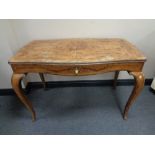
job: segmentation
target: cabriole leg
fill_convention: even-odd
[[[144,86],[145,79],[143,73],[141,72],[130,72],[129,74],[133,75],[135,80],[135,85],[131,94],[129,98],[125,107],[124,112],[123,118],[126,119],[127,119],[128,113],[129,110],[134,101],[140,93]]]
[[[114,79],[113,84],[113,88],[116,89],[117,81],[119,73],[119,71],[115,71]]]
[[[12,86],[15,92],[19,98],[26,107],[31,113],[32,115],[32,120],[35,121],[36,117],[35,112],[32,106],[32,104],[24,94],[24,93],[21,86],[21,81],[24,76],[24,74],[14,74],[13,72],[11,83],[12,81]]]
[[[46,89],[46,84],[45,80],[44,75],[43,73],[39,73],[40,78],[43,84],[44,89]]]

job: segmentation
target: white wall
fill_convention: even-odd
[[[37,39],[42,39],[65,38],[96,38],[115,37],[124,38],[135,44],[138,48],[142,50],[145,55],[147,56],[148,60],[144,68],[144,71],[146,78],[153,78],[155,74],[155,68],[154,70],[155,62],[155,20],[10,20],[11,28],[13,29],[14,37],[16,41],[16,48],[21,47],[32,40]],[[95,76],[83,77],[72,77],[50,76],[45,76],[49,80],[66,80],[89,79],[109,79],[113,78],[113,73],[104,74]],[[121,79],[125,78],[131,78],[127,74],[123,72],[120,76]],[[39,80],[38,76],[30,76],[31,81]]]
[[[12,31],[12,29],[8,20],[0,20],[0,89],[3,88],[10,88],[11,86],[11,78],[12,72],[11,68],[8,63],[8,59],[12,56],[13,52],[13,51],[17,50],[15,40],[14,35]]]

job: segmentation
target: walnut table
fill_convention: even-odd
[[[12,81],[12,85],[14,90],[21,101],[27,108],[32,114],[32,119],[35,120],[35,112],[30,101],[28,99],[24,94],[21,87],[20,83],[23,77],[28,73],[40,73],[41,78],[44,82],[43,73],[53,74],[55,75],[78,76],[91,75],[115,71],[114,84],[114,88],[116,85],[116,81],[118,77],[119,71],[126,71],[134,77],[135,81],[135,85],[133,90],[127,102],[123,115],[124,119],[127,119],[127,115],[130,107],[142,89],[144,85],[144,76],[142,70],[144,63],[146,59],[140,51],[134,46],[130,43],[125,40],[121,39],[63,39],[59,40],[39,40],[33,41],[27,45],[20,49],[18,53],[9,60],[9,64],[10,64],[13,70]]]

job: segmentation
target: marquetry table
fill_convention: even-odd
[[[13,71],[12,80],[12,86],[15,92],[21,101],[27,108],[32,114],[32,120],[35,120],[36,118],[35,112],[31,103],[28,99],[24,94],[21,87],[21,81],[24,76],[28,73],[39,73],[43,82],[44,80],[43,73],[58,75],[73,76],[80,76],[93,75],[108,72],[115,72],[114,81],[114,87],[116,86],[116,82],[118,77],[119,71],[126,71],[134,77],[135,81],[135,85],[131,94],[126,104],[124,111],[123,118],[127,119],[129,109],[133,102],[139,94],[142,89],[144,85],[144,76],[142,72],[143,66],[146,59],[140,51],[133,45],[127,41],[122,39],[61,39],[57,40],[39,40],[33,41],[28,44],[19,50],[9,61]]]

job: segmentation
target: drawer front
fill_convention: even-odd
[[[143,67],[144,62],[135,62],[133,63],[122,63],[104,64],[90,64],[76,65],[72,64],[66,65],[67,64],[62,65],[52,64],[11,64],[14,73],[47,73],[57,75],[64,75],[77,76],[92,75],[108,72],[119,70],[132,71],[141,71]]]

